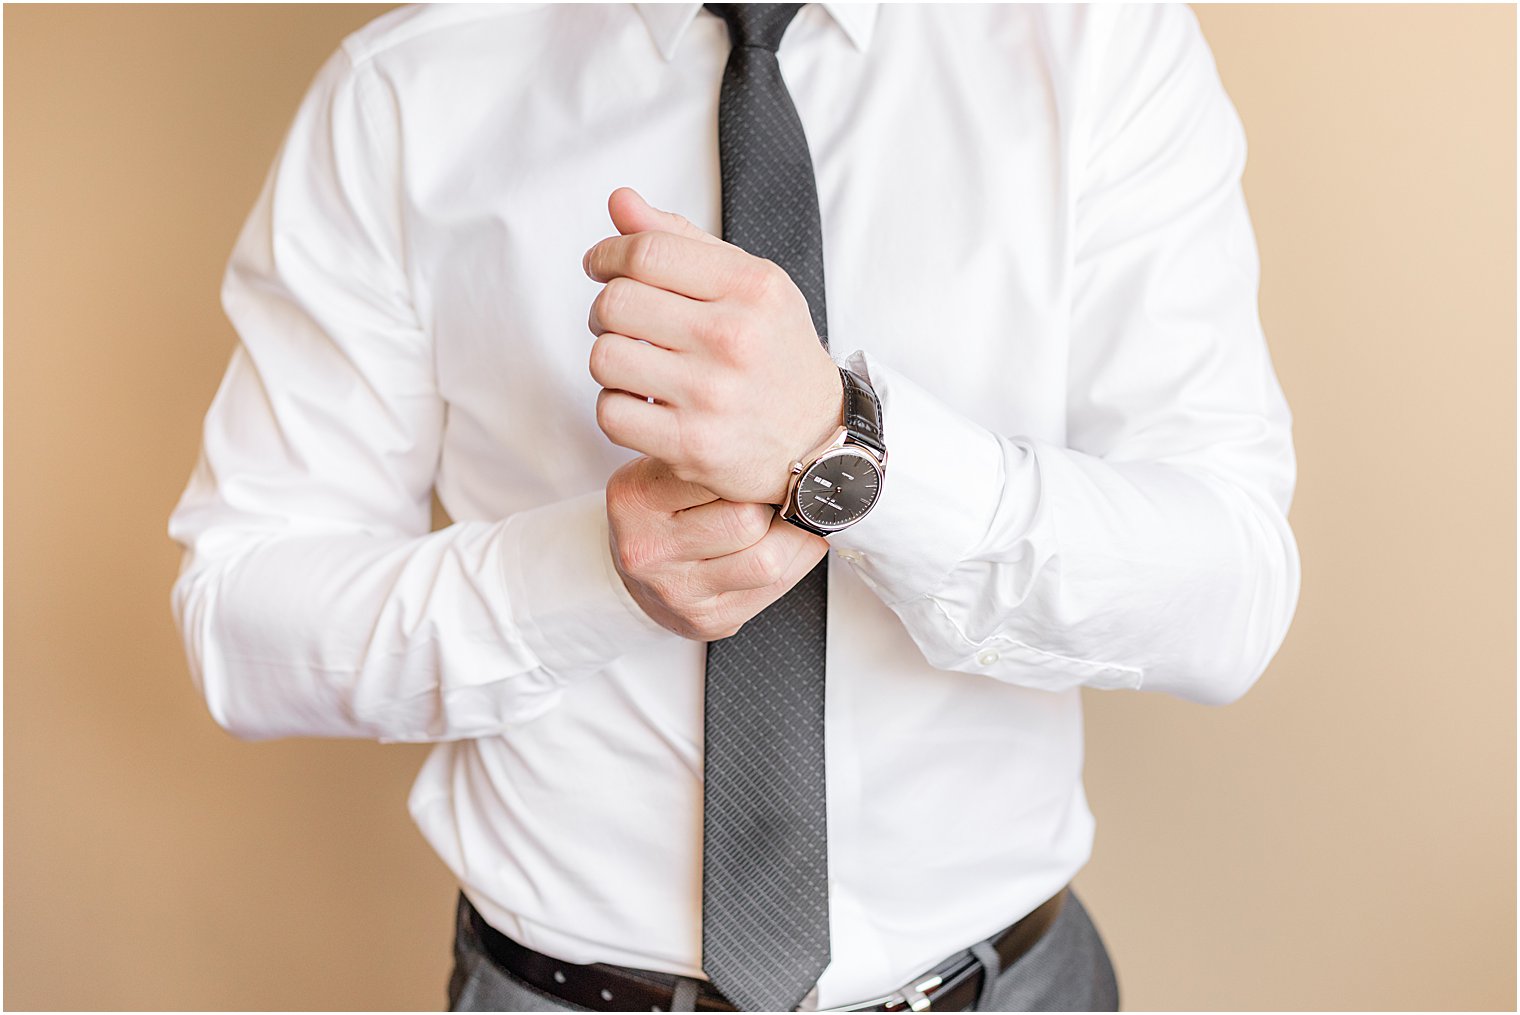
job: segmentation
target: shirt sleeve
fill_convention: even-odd
[[[441,444],[446,407],[436,388],[431,341],[412,300],[401,218],[396,110],[383,81],[341,49],[318,71],[239,238],[224,278],[221,300],[240,340],[206,418],[200,459],[168,526],[185,555],[171,598],[196,683],[218,723],[245,739],[304,734],[422,742],[492,735],[546,712],[573,681],[654,640],[677,637],[646,617],[612,566],[603,491],[596,490],[494,521],[464,521],[430,533],[429,505]]]
[[[857,352],[850,360],[879,391],[890,461],[880,503],[860,524],[828,538],[872,590],[895,612],[932,665],[1039,689],[1146,688],[1209,704],[1236,700],[1256,681],[1283,640],[1299,596],[1299,559],[1286,517],[1296,479],[1290,414],[1272,367],[1256,309],[1260,264],[1240,182],[1247,154],[1244,132],[1193,14],[1185,5],[1115,5],[1093,60],[1081,157],[1076,167],[1067,434],[1064,443],[988,431],[871,354]],[[957,477],[954,499],[943,494],[946,474]]]

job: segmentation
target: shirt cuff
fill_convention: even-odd
[[[1039,490],[1006,491],[1004,450],[996,435],[952,409],[895,370],[860,350],[849,356],[846,365],[869,380],[881,403],[883,439],[889,453],[879,501],[861,522],[825,538],[889,607],[932,593],[983,542],[1001,503],[1011,496],[1028,496],[1030,513]]]
[[[628,591],[612,562],[604,490],[598,491],[515,514],[508,521],[502,545],[502,567],[509,598],[525,645],[535,654],[544,669],[562,681],[600,671],[622,655],[676,635],[649,618]]]

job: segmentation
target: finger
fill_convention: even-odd
[[[647,397],[653,397],[664,404],[675,404],[684,391],[679,382],[685,369],[678,361],[678,354],[610,330],[600,335],[591,348],[588,365],[592,377],[604,388]]]
[[[736,292],[746,292],[756,286],[767,269],[767,262],[729,245],[715,245],[685,236],[659,231],[645,231],[605,238],[589,248],[583,260],[583,268],[593,280],[605,283],[616,277],[626,277],[695,299],[715,300]]]
[[[828,545],[822,538],[797,530],[800,534],[807,537],[791,560],[780,579],[770,585],[756,589],[720,591],[715,597],[718,611],[751,618],[776,602],[804,578],[827,555]]]
[[[719,312],[706,303],[625,277],[610,279],[592,303],[588,317],[588,328],[595,336],[611,331],[647,341],[666,349],[688,349],[696,344],[693,337],[711,328],[713,315]]]
[[[651,205],[633,188],[621,187],[611,193],[608,204],[609,214],[620,235],[649,230],[665,231],[722,246],[724,241],[695,225],[682,215],[658,209]]]
[[[695,561],[724,556],[752,546],[767,534],[776,511],[771,505],[716,500],[685,509],[673,515],[670,533],[671,542],[680,548],[681,559]]]
[[[618,390],[604,388],[599,392],[596,408],[597,424],[612,443],[663,460],[672,459],[677,443],[677,423],[674,409],[666,405],[648,402],[645,397]]]
[[[699,562],[694,567],[693,577],[712,594],[776,588],[776,597],[796,583],[827,550],[827,543],[775,516],[764,536],[752,546],[726,555]],[[817,544],[823,544],[820,551]]]

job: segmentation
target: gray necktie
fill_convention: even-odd
[[[792,1011],[829,963],[824,729],[827,557],[785,595],[746,624],[735,636],[708,644],[705,699],[703,906],[703,967],[713,985],[740,1011]],[[785,269],[807,299],[820,340],[827,344],[821,228],[815,178],[803,128],[780,72],[775,50],[801,4],[707,4],[728,26],[732,48],[723,76],[718,113],[724,239]]]

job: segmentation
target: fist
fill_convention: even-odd
[[[791,464],[825,441],[841,423],[843,388],[837,367],[818,340],[805,298],[781,267],[707,234],[682,217],[654,209],[626,187],[612,193],[608,207],[620,235],[601,240],[587,251],[582,265],[590,278],[605,284],[590,308],[588,326],[596,338],[590,352],[589,371],[602,388],[597,403],[598,424],[612,442],[666,462],[677,479],[701,486],[727,501],[778,504],[784,499]]]
[[[821,560],[829,547],[825,540],[780,520],[769,505],[725,501],[704,487],[679,479],[664,462],[641,457],[622,466],[609,479],[606,489],[610,549],[615,566],[631,595],[654,621],[684,638],[709,642],[733,635],[749,620],[787,592]]]

